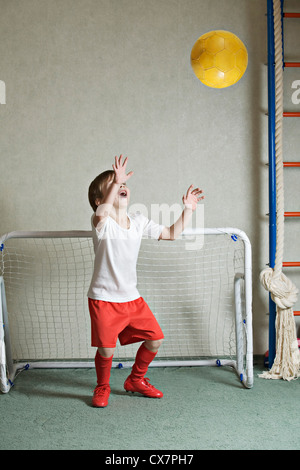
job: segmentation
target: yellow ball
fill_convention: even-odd
[[[223,88],[228,87],[238,82],[245,72],[248,64],[248,55],[246,47],[240,39],[234,34],[230,32],[221,30],[207,32],[199,38],[194,45],[191,52],[191,64],[196,77],[204,84],[213,88]]]

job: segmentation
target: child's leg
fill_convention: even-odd
[[[150,384],[148,380],[144,377],[148,369],[149,365],[155,357],[162,340],[156,341],[145,341],[140,347],[137,352],[135,362],[132,368],[131,373],[124,383],[124,387],[126,391],[138,392],[148,397],[157,398],[161,398],[163,395],[163,393]],[[149,349],[150,346],[152,350]]]
[[[110,376],[113,356],[115,348],[98,348],[95,357],[95,363],[97,378],[97,385],[100,386],[105,385],[109,385]]]
[[[92,403],[93,407],[105,407],[108,405],[108,401],[110,393],[110,388],[109,383],[112,363],[114,348],[98,348],[95,357],[95,364],[97,379],[97,385],[94,392]]]
[[[135,362],[132,368],[131,377],[133,380],[143,378],[148,370],[148,367],[155,357],[162,342],[162,340],[152,341],[148,340],[143,343],[138,350],[136,355]]]
[[[141,393],[145,396],[159,398],[163,396],[163,393],[153,387],[145,377],[149,365],[155,357],[164,336],[162,331],[154,315],[142,297],[130,302],[130,312],[128,326],[119,334],[119,338],[121,345],[125,345],[139,341],[144,340],[137,352],[135,360],[131,373],[124,383],[124,387],[126,391],[137,392]]]

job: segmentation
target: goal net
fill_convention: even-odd
[[[241,381],[247,388],[251,388],[253,379],[252,366],[252,326],[251,247],[247,236],[238,229],[191,229],[184,232],[180,239],[171,242],[143,239],[137,264],[138,288],[156,317],[165,335],[165,339],[153,364],[155,366],[178,365],[228,365],[235,368]],[[1,391],[7,393],[17,372],[26,367],[94,367],[95,348],[90,347],[90,319],[88,310],[87,293],[93,269],[94,255],[91,231],[72,232],[11,232],[0,239],[0,264],[1,306],[0,313],[4,327],[0,337]],[[123,346],[117,345],[113,366],[124,367],[133,365],[138,344]]]

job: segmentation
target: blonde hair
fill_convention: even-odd
[[[98,207],[95,202],[96,198],[102,199],[104,195],[103,194],[102,190],[105,183],[111,180],[114,176],[114,171],[112,170],[106,170],[97,176],[91,183],[89,187],[88,194],[88,196],[89,202],[95,213]]]

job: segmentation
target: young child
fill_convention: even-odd
[[[124,384],[125,391],[138,392],[148,397],[161,398],[164,394],[154,387],[145,376],[149,365],[156,355],[164,337],[163,333],[156,319],[148,306],[137,290],[136,264],[142,237],[149,237],[157,239],[170,240],[176,239],[186,226],[202,197],[199,188],[193,190],[191,185],[183,199],[184,209],[178,220],[170,228],[159,225],[148,219],[140,213],[128,214],[127,209],[130,198],[130,191],[126,183],[133,174],[132,171],[126,174],[127,159],[121,155],[113,165],[113,170],[107,170],[96,177],[89,187],[89,201],[94,211],[91,220],[95,255],[94,270],[88,294],[89,309],[91,318],[91,326],[92,346],[97,347],[95,361],[97,384],[93,396],[92,405],[96,407],[107,407],[110,391],[109,382],[113,356],[118,338],[121,345],[144,341],[137,352],[134,365]]]

